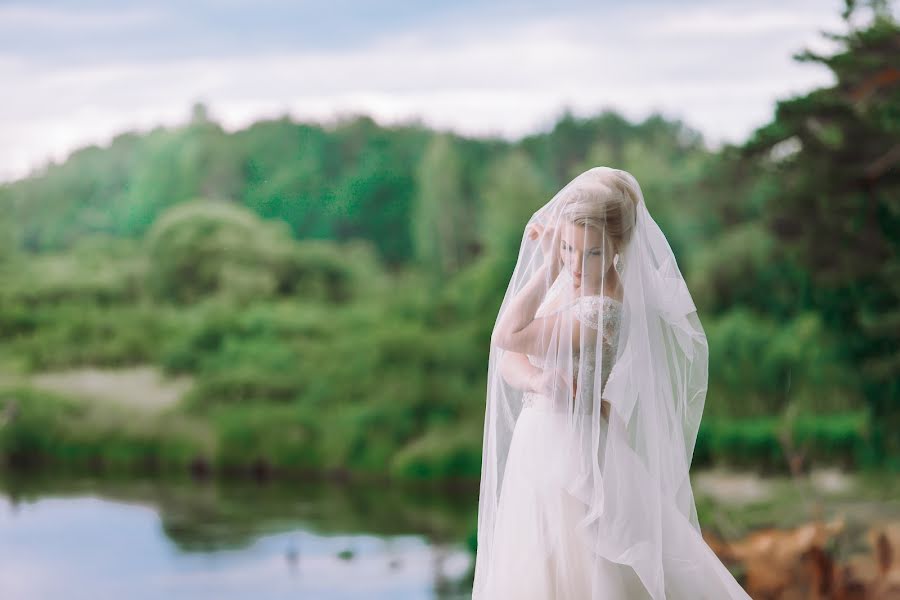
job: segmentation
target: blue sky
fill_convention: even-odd
[[[434,127],[476,136],[497,135],[511,139],[549,127],[564,106],[583,116],[610,107],[635,120],[655,111],[683,120],[703,132],[711,146],[741,139],[770,118],[776,100],[832,82],[827,71],[816,65],[795,63],[790,56],[804,47],[827,51],[831,44],[819,30],[843,31],[840,0],[820,0],[565,2],[387,1],[383,2],[238,0],[183,2],[24,2],[0,0],[0,75],[7,91],[0,96],[0,180],[17,178],[50,159],[61,160],[78,145],[103,144],[121,131],[184,123],[194,101],[206,101],[214,118],[233,131],[257,119],[291,113],[296,119],[326,121],[343,114],[363,111],[384,124],[419,119]]]

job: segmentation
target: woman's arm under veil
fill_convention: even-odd
[[[574,397],[576,390],[576,383],[571,376],[567,377],[556,369],[543,369],[532,364],[529,360],[527,355],[505,350],[500,361],[500,372],[506,382],[513,387],[524,392],[532,392],[552,396],[568,393],[570,397]]]
[[[497,347],[509,351],[540,356],[544,356],[553,341],[551,334],[556,331],[559,317],[555,315],[535,318],[536,313],[548,290],[558,274],[558,269],[553,269],[545,263],[534,272],[526,285],[510,301],[507,309],[502,313],[493,330],[491,344]]]
[[[500,361],[500,372],[506,382],[513,387],[523,391],[536,391],[536,377],[542,373],[542,369],[532,364],[528,359],[527,355],[518,352],[510,351],[505,351]]]

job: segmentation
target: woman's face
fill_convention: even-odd
[[[576,289],[581,289],[586,295],[600,292],[603,274],[607,272],[612,264],[614,254],[611,240],[607,237],[604,241],[604,232],[595,227],[565,223],[561,232],[559,252],[564,267],[571,275]]]

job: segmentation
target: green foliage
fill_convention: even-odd
[[[0,287],[0,297],[5,305],[22,305],[32,309],[81,303],[104,307],[136,301],[139,297],[141,282],[144,276],[143,266],[138,245],[134,241],[98,236],[81,240],[65,253],[43,254],[34,256],[24,255],[10,268]]]
[[[771,277],[772,271],[777,271],[780,262],[776,261],[774,240],[769,231],[759,222],[750,221],[728,230],[696,253],[692,265],[692,294],[697,304],[717,312],[741,304],[761,307],[771,305],[773,297],[782,291],[776,286],[780,281],[777,276]]]
[[[245,304],[249,302],[288,295],[309,300],[342,303],[349,301],[366,286],[377,291],[377,276],[381,268],[368,245],[360,242],[340,244],[324,240],[293,241],[283,223],[262,220],[247,210],[229,203],[197,201],[179,205],[163,215],[150,231],[146,240],[147,256],[147,286],[154,299],[190,303],[215,296]]]
[[[218,451],[215,458],[215,466],[222,469],[249,469],[261,461],[270,467],[290,471],[313,470],[322,466],[323,458],[319,452],[320,425],[297,406],[277,406],[244,405],[229,407],[212,411],[210,415],[216,434]]]
[[[821,314],[825,323],[843,342],[849,360],[858,367],[862,376],[861,387],[873,412],[876,443],[892,454],[900,454],[900,373],[898,313],[900,298],[900,171],[897,167],[897,142],[900,131],[900,88],[896,81],[896,58],[900,26],[888,13],[881,13],[867,26],[858,30],[850,24],[848,34],[831,36],[840,46],[830,57],[806,51],[795,56],[798,60],[819,63],[834,73],[835,85],[779,102],[773,122],[757,131],[742,149],[745,159],[782,184],[766,207],[765,221],[777,237],[783,252],[811,281],[810,308]]]
[[[0,388],[0,403],[11,415],[0,427],[0,461],[17,468],[33,467],[50,462],[79,470],[100,465],[111,471],[127,471],[150,468],[183,472],[188,462],[196,456],[212,454],[213,449],[203,428],[179,415],[143,415],[137,420],[134,413],[121,407],[32,390],[26,387]]]
[[[801,314],[786,323],[778,323],[769,318],[758,316],[744,309],[734,309],[718,319],[707,319],[704,324],[710,348],[710,379],[705,413],[709,415],[749,416],[778,415],[792,405],[815,414],[859,408],[860,401],[855,373],[843,367],[835,339],[824,331],[820,317],[814,313]]]
[[[874,465],[878,460],[872,455],[869,418],[865,411],[828,414],[809,414],[787,421],[773,416],[738,419],[707,418],[701,425],[693,458],[693,465],[717,465],[783,472],[789,470],[785,447],[803,457],[807,464],[837,464],[848,469]]]
[[[174,205],[199,197],[222,201],[239,201],[242,181],[240,157],[231,139],[218,124],[199,118],[183,129],[171,131],[157,131],[145,145],[140,146],[141,157],[127,183],[127,189],[122,203],[109,212],[114,216],[113,225],[120,233],[131,236],[142,236],[154,223],[158,216]]]
[[[552,190],[539,168],[527,155],[520,151],[515,151],[497,158],[491,165],[482,192],[484,206],[480,232],[485,251],[499,260],[498,267],[511,273],[524,235],[525,226],[530,218],[552,195]]]
[[[413,441],[396,454],[391,464],[391,474],[404,479],[414,479],[437,480],[455,478],[477,478],[480,474],[482,429],[474,426],[464,427],[460,425],[435,427]]]
[[[331,131],[317,125],[295,123],[287,118],[257,123],[245,130],[229,134],[206,116],[177,129],[158,128],[147,134],[127,133],[116,137],[107,149],[94,146],[75,151],[62,165],[51,164],[22,181],[0,185],[0,202],[5,210],[0,219],[14,225],[17,236],[0,238],[29,251],[65,250],[81,239],[101,233],[137,238],[142,237],[162,213],[171,207],[198,198],[243,204],[264,218],[286,222],[295,237],[307,239],[364,239],[371,242],[385,261],[395,264],[410,258],[412,251],[408,224],[415,188],[415,166],[431,133],[418,126],[381,128],[368,117],[359,117],[337,123]]]
[[[38,395],[26,389],[14,388],[3,390],[3,406],[16,405],[16,419],[0,428],[0,450],[7,461],[19,464],[32,464],[40,461],[47,456],[60,453],[61,435],[67,421],[77,417],[85,412],[85,408],[72,401],[68,401],[53,395]]]
[[[467,232],[465,228],[466,203],[461,190],[462,174],[459,153],[450,134],[443,134],[434,137],[427,147],[418,169],[417,178],[418,189],[416,202],[411,216],[412,236],[417,259],[439,279],[458,270],[462,264]]]
[[[170,372],[192,372],[201,376],[186,400],[186,408],[201,410],[215,405],[237,403],[250,404],[269,401],[288,402],[315,390],[320,383],[317,373],[326,374],[335,369],[333,355],[335,340],[341,340],[335,314],[319,305],[284,303],[258,304],[244,311],[235,311],[227,305],[210,305],[197,308],[179,332],[171,336],[162,357],[163,363]]]
[[[278,275],[279,285],[277,293],[309,301],[343,304],[365,298],[371,299],[385,291],[387,282],[384,277],[383,268],[377,257],[374,246],[368,242],[356,240],[339,243],[328,240],[304,240],[296,243]]]
[[[897,449],[887,443],[900,413],[897,346],[900,266],[896,155],[898,89],[886,70],[898,36],[895,22],[883,19],[843,40],[845,47],[832,57],[804,56],[833,70],[837,84],[780,103],[774,119],[744,146],[708,151],[697,131],[656,115],[634,124],[612,111],[583,119],[564,112],[550,130],[515,141],[469,139],[412,125],[385,128],[360,115],[327,127],[280,118],[228,134],[198,105],[188,126],[119,136],[106,148],[88,147],[24,180],[0,187],[0,372],[156,362],[172,373],[191,373],[195,386],[168,419],[129,429],[115,413],[90,412],[82,403],[22,390],[30,406],[20,422],[0,432],[7,456],[51,456],[79,464],[102,452],[121,465],[150,460],[183,464],[203,452],[223,468],[263,463],[280,468],[329,468],[392,473],[401,478],[472,477],[478,474],[488,341],[529,216],[574,175],[597,164],[624,168],[637,175],[650,211],[668,237],[694,296],[710,343],[709,391],[696,452],[698,460],[784,467],[784,435],[820,461],[896,464]]]
[[[152,362],[157,359],[157,338],[165,329],[165,320],[153,310],[142,306],[118,306],[105,309],[95,305],[66,305],[43,309],[29,309],[23,305],[0,308],[0,322],[5,340],[0,355],[26,371],[34,371],[79,366],[122,366]]]
[[[190,303],[209,296],[220,294],[242,301],[273,296],[280,287],[279,274],[285,272],[292,246],[288,232],[278,224],[261,220],[251,212],[231,204],[222,202],[195,201],[179,205],[162,216],[148,233],[146,241],[148,264],[147,282],[150,292],[158,299],[167,299],[183,303]]]
[[[0,389],[2,404],[17,403],[16,418],[0,427],[0,457],[17,467],[33,466],[50,461],[79,469],[100,462],[108,469],[123,471],[150,467],[183,472],[194,458],[205,457],[221,471],[247,470],[261,464],[286,472],[303,472],[325,468],[389,474],[400,479],[427,480],[477,477],[480,471],[482,431],[476,418],[434,424],[412,435],[401,404],[350,404],[334,407],[334,417],[324,421],[320,410],[303,404],[248,404],[217,407],[207,413],[208,426],[201,427],[177,414],[151,415],[140,420],[112,405],[95,405],[78,400],[22,388]],[[869,417],[864,411],[827,414],[803,414],[785,420],[772,416],[739,419],[707,418],[701,425],[692,464],[759,468],[765,471],[786,471],[785,447],[803,457],[807,464],[838,464],[849,469],[878,463],[871,450]]]

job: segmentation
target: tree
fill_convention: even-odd
[[[426,268],[431,270],[437,280],[454,273],[460,268],[463,258],[465,223],[463,196],[461,187],[462,175],[461,161],[453,140],[449,134],[438,134],[428,145],[417,172],[418,193],[413,208],[411,226],[416,258]]]
[[[483,246],[502,266],[503,272],[511,273],[522,241],[525,226],[529,219],[552,195],[549,183],[530,158],[521,151],[514,151],[496,160],[492,165],[488,174],[486,184],[481,194],[484,205],[480,231]]]
[[[247,209],[228,202],[197,200],[181,204],[167,211],[154,223],[145,240],[148,253],[148,285],[155,296],[181,303],[190,303],[212,295],[224,295],[241,301],[268,297],[277,293],[280,285],[279,275],[290,261],[293,241],[284,222],[264,221]]]
[[[767,224],[787,250],[787,256],[809,274],[813,285],[812,302],[823,317],[826,327],[840,334],[848,360],[860,366],[866,398],[871,408],[876,448],[894,458],[900,457],[900,325],[900,134],[900,73],[896,60],[900,50],[900,27],[879,2],[871,3],[875,16],[870,24],[858,30],[849,23],[857,3],[847,2],[848,34],[826,34],[842,47],[829,57],[806,50],[794,56],[796,60],[822,63],[834,73],[836,84],[778,103],[774,121],[756,132],[742,150],[745,158],[760,165],[780,181],[781,187],[767,209]]]

